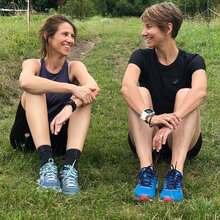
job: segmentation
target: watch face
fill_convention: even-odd
[[[151,109],[146,109],[145,112],[149,114],[153,112]]]

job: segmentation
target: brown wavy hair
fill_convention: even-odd
[[[140,18],[143,23],[149,22],[152,23],[157,26],[163,31],[167,29],[167,25],[168,23],[172,23],[173,27],[171,36],[174,38],[176,37],[183,21],[183,15],[180,9],[175,6],[172,2],[165,2],[161,3],[153,5],[145,10],[141,16]]]
[[[41,51],[44,57],[47,55],[48,45],[48,38],[54,36],[54,35],[57,31],[60,24],[67,22],[68,23],[72,26],[74,33],[75,38],[76,36],[76,32],[77,32],[76,28],[72,22],[71,21],[71,20],[64,16],[57,14],[59,15],[55,15],[51,16],[45,20],[44,24],[40,27],[38,32],[41,44]],[[45,40],[44,33],[47,33],[47,36]]]

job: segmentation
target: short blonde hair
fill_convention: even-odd
[[[180,9],[175,6],[172,2],[164,2],[162,3],[161,3],[153,5],[145,10],[141,16],[140,18],[143,23],[149,22],[152,23],[157,26],[162,30],[166,30],[167,29],[167,25],[168,23],[172,23],[173,27],[172,34],[171,33],[172,38],[175,38],[177,35],[183,21],[183,15]]]

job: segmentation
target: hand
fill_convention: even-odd
[[[177,129],[181,121],[181,120],[175,113],[165,114],[167,113],[159,115],[154,115],[151,120],[151,125],[154,126],[164,126],[170,128],[172,130]]]
[[[72,113],[72,106],[70,105],[66,105],[54,118],[50,124],[50,129],[52,134],[58,135],[58,134],[60,131],[62,127],[65,123],[70,117]]]
[[[95,88],[90,88],[91,90],[94,94],[96,96],[101,92],[99,87]]]
[[[74,91],[74,96],[82,100],[84,105],[86,104],[90,104],[91,103],[96,99],[96,94],[95,96],[94,91],[96,91],[96,88],[90,88],[86,86],[77,86],[75,90]]]
[[[174,130],[169,129],[171,128],[165,127],[163,127],[157,131],[153,139],[153,150],[156,150],[158,153],[162,148],[162,144],[165,144],[167,140],[168,135]]]

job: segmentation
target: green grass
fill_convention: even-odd
[[[92,107],[92,118],[83,153],[79,163],[79,182],[81,193],[73,197],[69,197],[56,193],[43,193],[36,190],[40,164],[37,153],[29,154],[15,151],[10,147],[9,136],[20,94],[15,86],[21,69],[21,63],[26,58],[40,58],[39,45],[37,35],[37,28],[46,16],[32,16],[30,32],[27,32],[26,17],[0,17],[0,37],[1,41],[0,48],[0,134],[0,219],[220,219],[220,102],[219,95],[220,73],[220,44],[219,40],[220,32],[220,20],[212,21],[209,28],[203,23],[188,21],[184,23],[177,39],[177,46],[190,52],[195,52],[203,56],[206,62],[208,83],[207,97],[201,107],[202,125],[202,132],[204,139],[202,150],[194,160],[186,161],[184,173],[184,202],[176,204],[166,204],[159,202],[159,193],[162,188],[165,175],[169,166],[169,161],[157,161],[156,166],[159,177],[159,185],[157,195],[153,203],[144,203],[136,201],[133,194],[133,190],[137,183],[137,176],[139,169],[138,159],[133,156],[129,149],[127,139],[127,107],[120,92],[121,82],[130,54],[136,49],[144,46],[144,42],[140,35],[142,29],[142,25],[137,18],[105,18],[95,17],[89,20],[81,21],[74,21],[78,29],[78,39],[91,39],[98,36],[102,38],[83,60],[92,76],[97,80],[102,92]],[[63,158],[56,156],[55,160],[59,168],[63,165]]]

